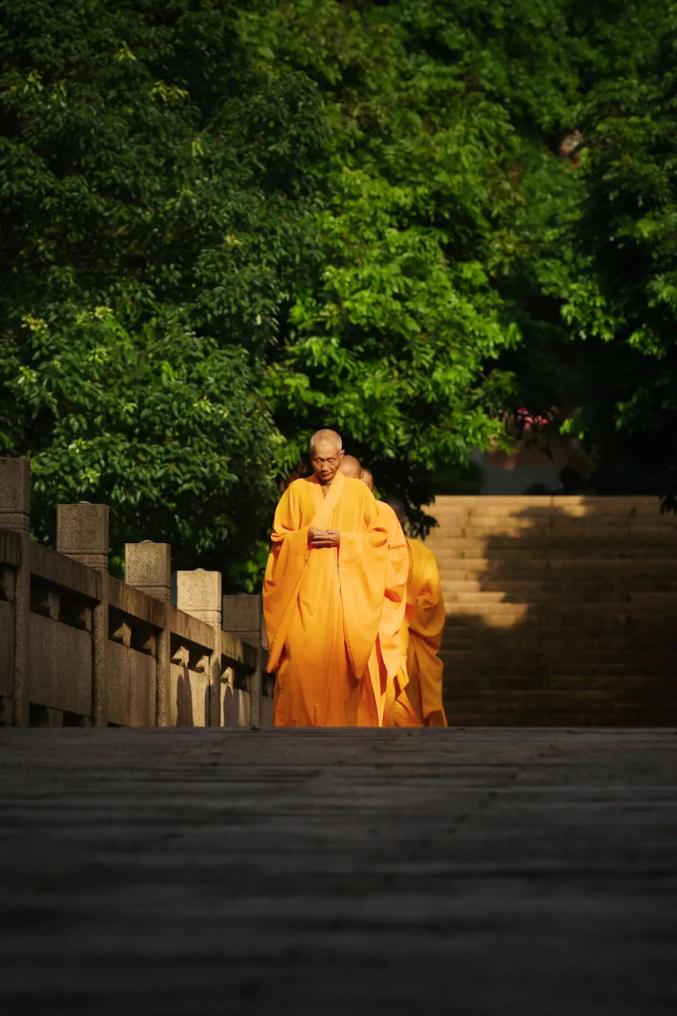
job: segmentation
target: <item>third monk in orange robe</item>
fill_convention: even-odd
[[[263,603],[270,650],[268,671],[278,671],[275,690],[274,720],[275,726],[356,726],[361,684],[380,625],[388,560],[386,532],[372,494],[361,481],[344,477],[338,470],[342,456],[340,436],[332,431],[319,431],[311,441],[312,478],[295,480],[283,494],[275,514],[271,550],[264,580]]]
[[[443,663],[438,656],[445,620],[445,610],[438,567],[434,554],[418,539],[407,538],[410,556],[406,616],[408,631],[407,664],[409,683],[407,689],[408,699],[425,726],[447,726],[443,703]]]

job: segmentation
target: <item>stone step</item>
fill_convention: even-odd
[[[447,614],[442,650],[448,707],[457,719],[482,725],[512,723],[661,723],[677,712],[674,677],[677,610],[677,519],[658,514],[658,498],[522,498],[439,498],[430,510],[441,524],[431,532],[427,543],[438,559]]]
[[[474,629],[457,628],[448,632],[442,642],[441,655],[451,660],[450,654],[462,654],[484,662],[497,658],[504,659],[512,666],[518,661],[535,655],[547,659],[577,659],[597,651],[602,659],[643,658],[649,650],[658,658],[675,661],[674,635],[671,628],[653,629],[630,628],[626,630],[600,627],[578,628],[573,625],[555,625],[540,628],[533,626],[522,626],[518,629],[478,627]]]
[[[553,711],[560,709],[571,711],[583,708],[650,706],[658,701],[670,711],[677,711],[677,696],[664,684],[663,687],[650,690],[628,690],[627,694],[611,689],[570,689],[532,690],[528,689],[497,691],[472,691],[461,697],[451,697],[445,694],[444,704],[451,712],[470,712],[481,713]]]
[[[527,598],[536,594],[569,594],[576,591],[588,595],[597,594],[602,589],[623,595],[656,594],[677,596],[677,572],[673,578],[661,578],[650,574],[642,579],[633,574],[631,586],[627,584],[624,576],[619,577],[616,572],[612,577],[601,574],[596,578],[580,579],[568,575],[548,578],[541,577],[521,578],[504,582],[502,578],[478,575],[472,578],[449,579],[442,575],[441,580],[442,587],[445,592],[457,594],[465,593],[476,594],[503,592]]]
[[[624,560],[669,560],[677,565],[677,541],[640,542],[631,540],[624,542],[617,539],[602,540],[598,537],[592,537],[588,540],[576,539],[558,541],[528,540],[508,540],[499,537],[486,540],[470,538],[454,541],[447,541],[439,547],[430,546],[441,569],[445,563],[460,559],[475,559],[488,558],[497,562],[514,563],[519,556],[550,560],[552,568],[562,561],[581,561],[589,565],[589,561]]]
[[[598,636],[604,633],[616,634],[620,639],[640,634],[671,632],[674,641],[675,615],[656,616],[649,612],[619,613],[615,611],[607,613],[581,610],[548,610],[518,606],[516,612],[512,612],[513,604],[492,604],[491,609],[481,613],[460,613],[447,615],[444,638],[448,641],[458,638],[475,638],[479,633],[490,638],[494,632],[497,639],[505,642],[507,629],[517,629],[516,638],[540,631],[546,634],[555,629],[574,629],[566,633],[575,639],[577,633]]]
[[[448,589],[443,586],[442,591],[448,614],[454,614],[461,605],[479,612],[490,608],[490,604],[528,604],[535,607],[540,605],[548,609],[558,610],[574,604],[579,606],[594,605],[600,609],[617,610],[622,606],[654,610],[658,607],[664,614],[672,611],[677,617],[677,590],[630,592],[622,588],[612,589],[600,586],[582,591],[572,589],[566,590],[515,593],[497,590],[469,591]]]
[[[589,521],[610,522],[616,520],[635,525],[660,526],[670,527],[677,524],[675,516],[667,513],[661,514],[657,504],[640,506],[636,505],[612,506],[602,504],[592,510],[581,510],[581,505],[568,508],[543,504],[539,505],[534,502],[526,506],[517,504],[507,506],[483,501],[470,505],[460,505],[438,501],[424,508],[427,514],[440,521],[464,520],[470,522],[488,522],[506,519],[518,521],[543,521],[541,520],[584,522]]]
[[[513,644],[536,635],[546,638],[549,631],[557,631],[557,639],[564,628],[569,638],[575,639],[577,627],[581,638],[592,640],[604,631],[608,635],[616,634],[620,642],[646,632],[674,631],[675,621],[674,614],[657,617],[650,612],[596,614],[592,608],[586,615],[569,612],[525,607],[521,614],[514,615],[496,612],[447,614],[442,639],[443,643],[449,643],[460,637],[478,636],[504,644]],[[491,608],[512,606],[491,604]]]
[[[628,701],[622,703],[609,700],[553,703],[540,703],[529,706],[518,703],[485,709],[472,702],[445,705],[450,725],[509,726],[545,727],[552,726],[587,726],[592,727],[615,726],[673,726],[677,717],[677,702],[665,702],[658,698],[654,700],[638,702]]]
[[[572,615],[589,617],[592,613],[596,616],[619,615],[637,616],[641,615],[670,617],[677,618],[677,594],[672,592],[645,593],[641,594],[618,591],[616,599],[612,599],[612,591],[600,588],[595,596],[593,591],[586,591],[586,599],[568,595],[555,595],[548,593],[528,598],[508,596],[504,593],[492,591],[445,596],[446,612],[450,618],[464,615],[481,616],[493,613],[518,613],[526,607],[533,612],[542,611],[555,616]]]
[[[512,527],[517,530],[534,529],[567,529],[573,531],[584,530],[590,528],[614,530],[625,530],[633,532],[674,533],[677,529],[677,520],[674,516],[646,515],[636,516],[618,513],[572,514],[552,511],[530,512],[490,512],[476,513],[443,511],[432,513],[437,523],[429,531],[429,537],[448,527],[454,527],[499,530],[504,527]]]
[[[473,708],[473,703],[466,704],[465,708],[447,709],[447,719],[451,727],[562,727],[567,728],[590,727],[658,727],[673,726],[677,724],[677,706],[673,702],[668,704],[659,701],[649,704],[619,703],[607,703],[596,706],[589,702],[580,707],[537,709],[522,708],[495,710],[478,710]]]
[[[611,671],[618,669],[628,669],[641,672],[645,669],[673,670],[673,657],[670,651],[661,652],[654,649],[649,657],[628,648],[620,649],[616,646],[599,648],[592,643],[568,647],[565,654],[560,645],[535,644],[523,650],[517,645],[510,651],[494,647],[474,651],[473,643],[460,641],[454,649],[443,648],[440,657],[447,673],[452,674],[459,670],[482,672],[496,670],[500,673],[528,671],[541,672],[593,673],[606,667]]]
[[[667,522],[646,523],[615,517],[604,519],[567,519],[548,517],[537,519],[493,517],[480,520],[469,518],[438,519],[438,524],[429,530],[426,540],[428,544],[439,544],[447,540],[471,537],[489,539],[500,536],[517,540],[526,539],[531,535],[543,540],[576,539],[585,539],[595,534],[608,539],[675,542],[677,538],[677,523],[674,518]]]
[[[445,666],[445,681],[452,681],[458,678],[486,678],[491,680],[505,678],[519,680],[523,678],[545,680],[564,678],[568,681],[572,677],[579,680],[590,677],[609,678],[638,675],[658,676],[672,673],[671,661],[660,656],[637,659],[625,655],[609,656],[605,654],[593,658],[580,654],[563,660],[549,655],[517,660],[512,658],[498,657],[479,659],[472,654],[446,654],[442,652],[441,658]]]
[[[469,536],[492,538],[499,535],[520,537],[527,536],[532,532],[545,539],[557,539],[565,536],[586,537],[593,533],[623,539],[637,538],[660,539],[677,539],[677,524],[674,520],[648,523],[613,515],[606,518],[567,518],[555,515],[534,519],[530,518],[489,516],[485,518],[461,517],[437,518],[438,524],[429,532],[428,541],[432,543],[440,543],[442,538],[462,539]]]
[[[657,565],[659,574],[670,572],[674,575],[677,569],[677,557],[665,555],[655,560],[640,556],[619,558],[595,558],[579,559],[575,557],[560,558],[553,560],[540,558],[534,559],[526,554],[521,557],[516,556],[510,560],[482,557],[462,557],[450,556],[448,561],[437,562],[441,575],[448,579],[463,578],[474,578],[480,575],[500,575],[501,579],[521,581],[526,578],[542,576],[573,575],[579,572],[582,577],[601,574],[606,570],[631,575],[637,572],[645,576],[652,575],[652,569]]]
[[[605,690],[621,696],[628,694],[640,696],[644,694],[652,695],[660,688],[668,699],[677,696],[677,687],[666,672],[639,674],[634,671],[628,673],[584,674],[580,673],[562,674],[526,674],[521,671],[500,676],[480,673],[471,674],[459,673],[446,676],[444,694],[449,701],[463,697],[471,697],[480,692],[488,695],[494,692],[520,693],[524,691],[565,691],[577,693],[581,690]]]
[[[608,539],[674,543],[677,539],[677,523],[673,518],[669,523],[661,522],[647,524],[614,518],[601,520],[581,519],[542,519],[534,522],[522,519],[496,519],[477,522],[470,519],[443,521],[429,531],[426,540],[440,542],[440,537],[453,532],[455,537],[461,539],[471,536],[491,539],[495,536],[508,536],[513,539],[527,538],[532,534],[540,539],[555,541],[566,539],[589,539],[593,534]]]
[[[546,706],[561,706],[570,707],[574,702],[578,705],[585,704],[612,703],[624,704],[628,702],[638,703],[652,701],[659,697],[662,702],[671,704],[673,709],[677,707],[677,690],[668,688],[668,682],[658,688],[646,689],[628,689],[607,687],[551,688],[527,688],[515,689],[493,688],[489,690],[475,689],[464,689],[464,694],[454,695],[452,689],[445,689],[445,701],[451,708],[465,711],[470,703],[479,711],[485,702],[492,711],[505,707],[510,709],[520,706],[530,709]]]
[[[535,648],[530,652],[497,653],[493,652],[474,653],[468,650],[443,650],[440,657],[445,668],[445,674],[449,679],[456,673],[471,673],[503,675],[524,673],[581,674],[637,672],[642,673],[673,673],[673,660],[671,655],[653,652],[650,656],[637,656],[626,652],[595,650],[583,647],[562,655],[555,646],[554,652]]]
[[[661,518],[670,516],[661,516],[659,510],[660,502],[656,496],[617,496],[549,495],[542,496],[524,495],[439,495],[425,508],[430,515],[445,511],[460,510],[490,513],[529,509],[536,511],[546,510],[564,512],[568,514],[608,514],[627,513],[635,515],[656,515]]]

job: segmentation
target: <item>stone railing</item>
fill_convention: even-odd
[[[108,575],[108,506],[86,503],[57,506],[57,551],[35,544],[30,537],[30,467],[26,458],[0,459],[0,722],[19,725],[202,726],[270,726],[272,714],[272,680],[264,674],[260,598],[256,596],[221,596],[221,573],[203,570],[179,571],[176,576],[176,607],[170,603],[171,573],[170,546],[149,541],[125,546],[125,582]]]

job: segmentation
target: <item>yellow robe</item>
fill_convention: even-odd
[[[277,671],[273,720],[276,726],[352,726],[364,721],[365,709],[360,707],[360,700],[368,691],[362,681],[380,625],[388,560],[386,532],[372,494],[362,482],[337,473],[325,497],[316,477],[295,480],[284,493],[275,513],[271,550],[264,579],[263,606],[270,650],[268,671]],[[307,540],[309,527],[340,530],[340,548],[310,548]]]
[[[406,648],[407,669],[409,678],[407,689],[408,699],[422,724],[426,726],[446,726],[447,722],[443,704],[443,664],[438,655],[445,621],[445,611],[438,567],[433,553],[420,540],[407,538],[410,557],[410,565],[407,589],[406,619],[408,632],[408,644]],[[397,719],[397,725],[410,725]]]
[[[396,514],[390,505],[377,500],[378,510],[387,532],[388,558],[384,604],[377,639],[370,656],[368,667],[372,693],[370,697],[363,696],[362,704],[375,710],[371,725],[393,725],[392,713],[395,703],[403,697],[408,678],[406,672],[406,647],[403,643],[402,632],[405,621],[409,553],[405,536]],[[413,725],[417,722],[412,715]]]

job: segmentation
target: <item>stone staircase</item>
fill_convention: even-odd
[[[657,497],[626,497],[488,496],[468,497],[439,496],[431,510],[440,523],[426,541],[439,562],[447,613],[442,655],[445,663],[445,700],[451,725],[677,725],[677,518],[659,514]]]

